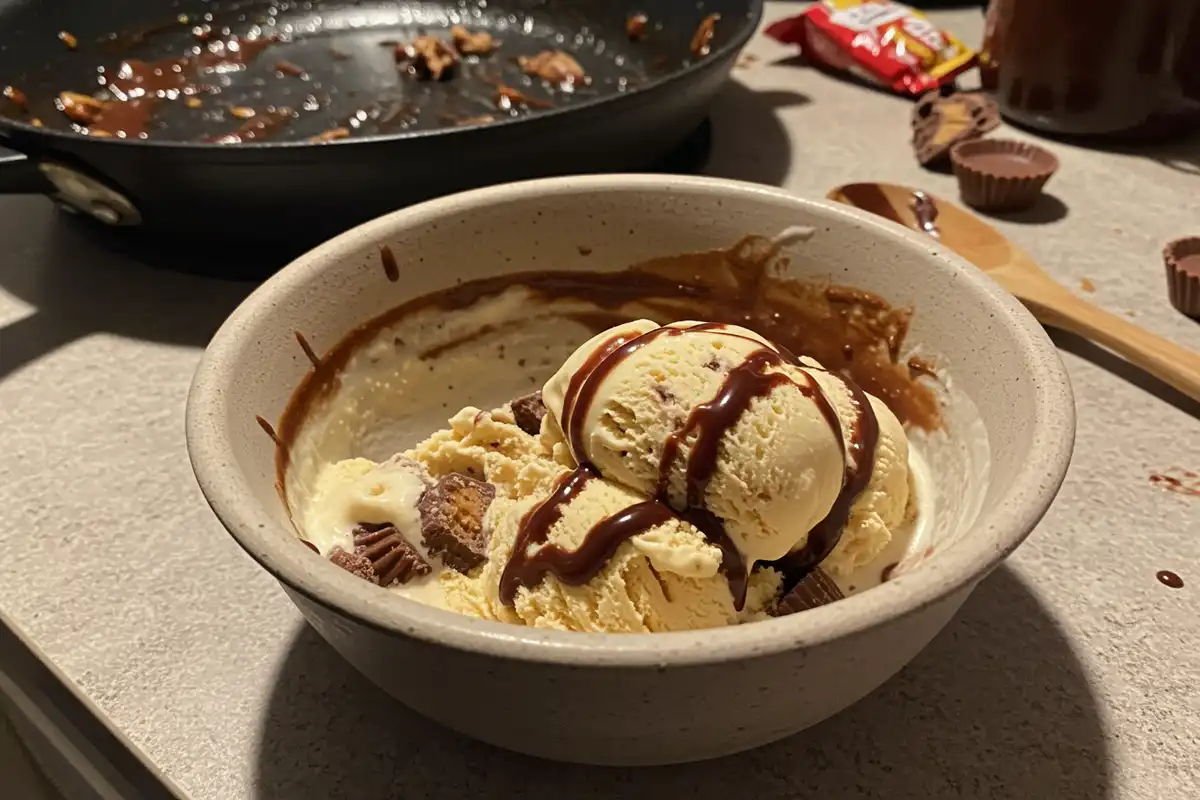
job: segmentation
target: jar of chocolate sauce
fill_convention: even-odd
[[[1002,114],[1018,124],[1056,134],[1137,137],[1140,133],[1161,138],[1164,132],[1182,134],[1200,129],[1200,0],[991,0],[981,61],[986,86],[994,89]]]

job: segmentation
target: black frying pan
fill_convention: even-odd
[[[105,222],[172,236],[183,234],[225,241],[286,237],[318,240],[379,213],[442,194],[487,184],[553,174],[644,169],[695,130],[761,15],[762,0],[510,0],[413,3],[322,2],[230,3],[130,0],[114,3],[0,0],[0,86],[12,84],[26,96],[22,105],[0,98],[0,149],[0,193],[47,193]],[[161,64],[255,30],[264,35],[282,34],[282,39],[234,63],[223,63],[188,82],[196,100],[164,99],[122,139],[76,133],[54,102],[61,91],[98,92],[98,66],[112,77],[124,59]],[[501,45],[492,54],[463,60],[447,81],[423,80],[423,63],[397,63],[394,42],[409,43],[421,34],[445,37],[454,21],[494,35]],[[526,75],[516,59],[559,48],[574,56],[589,77],[571,88]],[[719,13],[707,55],[694,52],[694,36],[703,18]],[[627,34],[627,19],[637,11],[648,17],[647,35],[635,41]],[[242,144],[213,143],[248,131],[258,139]],[[340,140],[316,143],[312,139],[339,128]],[[520,94],[499,105],[503,86]],[[74,50],[60,39],[60,30],[73,36]],[[253,124],[278,119],[255,134]]]

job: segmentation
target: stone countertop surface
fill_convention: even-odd
[[[1075,389],[1079,417],[1075,458],[1060,496],[1027,544],[981,585],[949,627],[903,672],[856,706],[807,732],[753,752],[700,764],[630,771],[552,764],[503,752],[443,730],[382,696],[309,630],[273,579],[243,554],[210,513],[193,481],[183,439],[184,398],[203,345],[250,286],[161,270],[95,244],[41,199],[0,199],[0,536],[0,610],[186,798],[264,798],[737,796],[1121,798],[1125,800],[1195,796],[1200,766],[1200,498],[1167,492],[1150,480],[1152,473],[1200,469],[1200,407],[1087,342],[1055,333]],[[1107,309],[1192,349],[1200,349],[1200,325],[1177,314],[1167,303],[1160,253],[1164,241],[1200,230],[1200,146],[1108,153],[1051,142],[1063,165],[1046,202],[1022,218],[995,223],[1062,282]],[[758,36],[715,109],[707,173],[773,184],[812,197],[843,181],[874,179],[916,185],[954,199],[954,178],[919,170],[908,145],[909,101],[840,81],[798,64],[792,51]],[[969,42],[979,41],[981,22],[977,9],[933,15]],[[1177,571],[1187,585],[1172,590],[1155,579],[1160,569]],[[778,2],[768,7],[768,20],[799,9]]]

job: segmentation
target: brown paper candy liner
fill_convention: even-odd
[[[960,195],[965,204],[982,211],[1021,211],[1035,204],[1047,182],[1058,169],[1058,160],[1052,153],[1029,143],[1004,139],[975,139],[955,145],[951,151],[952,166],[959,183]]]
[[[845,598],[840,588],[828,573],[817,567],[781,598],[772,613],[773,616],[784,616],[828,604]]]
[[[1169,299],[1173,306],[1186,316],[1200,320],[1200,237],[1187,237],[1170,242],[1165,246],[1163,255],[1166,269]]]

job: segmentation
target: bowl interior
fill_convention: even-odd
[[[1019,543],[1047,506],[1067,466],[1073,429],[1069,388],[1051,344],[1025,311],[981,273],[917,235],[854,210],[748,185],[702,179],[613,176],[549,181],[483,190],[398,212],[349,232],[302,258],[259,289],[217,334],[197,375],[189,410],[189,445],[200,482],[215,510],[246,549],[286,582],[387,627],[427,618],[451,626],[491,625],[424,608],[352,578],[298,546],[277,488],[273,446],[254,416],[276,421],[311,364],[294,336],[297,331],[321,355],[356,326],[412,298],[472,280],[523,270],[616,270],[666,255],[727,247],[750,232],[771,236],[793,226],[811,226],[812,236],[786,245],[787,275],[856,286],[917,310],[904,348],[935,361],[946,430],[915,437],[931,471],[936,499],[928,561],[875,591],[805,614],[760,625],[797,625],[804,616],[819,627],[864,624],[980,576]],[[438,313],[409,320],[358,352],[364,363],[388,349],[408,348],[414,357],[400,360],[385,385],[347,373],[339,400],[359,403],[369,424],[349,430],[313,412],[295,441],[288,487],[303,486],[312,463],[358,455],[380,459],[425,437],[465,404],[488,408],[537,387],[588,334],[585,328],[539,312],[518,294],[497,301],[492,321],[527,320],[520,336],[485,338],[426,363],[418,352],[479,325],[479,319]],[[380,245],[390,248],[398,269],[389,277],[381,263]],[[554,634],[517,630],[505,634],[544,640]]]

